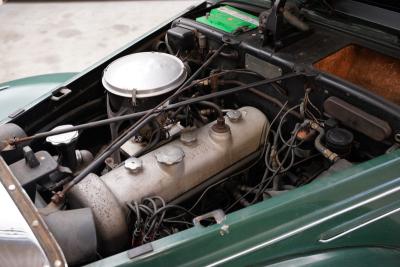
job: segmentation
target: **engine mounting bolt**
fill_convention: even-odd
[[[216,120],[218,121],[211,127],[214,132],[219,133],[225,133],[229,131],[229,126],[225,124],[225,119],[224,117],[220,117]]]
[[[228,114],[226,114],[229,120],[229,121],[234,122],[235,122],[239,121],[242,117],[242,112],[238,110],[231,110],[226,113]]]
[[[134,173],[136,173],[142,170],[143,166],[143,163],[141,159],[135,157],[131,157],[126,160],[125,159],[124,166],[125,168]]]

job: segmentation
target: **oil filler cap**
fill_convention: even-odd
[[[72,132],[68,132],[50,136],[47,137],[46,140],[49,144],[50,143],[55,146],[62,145],[67,145],[72,143],[77,140],[77,139],[79,135],[78,131],[70,131]],[[58,126],[51,130],[54,131],[61,130],[73,127],[73,125],[68,124],[66,125],[62,125]]]
[[[182,161],[185,155],[183,150],[179,147],[175,146],[167,146],[160,149],[154,153],[154,154],[156,158],[157,162],[167,165],[173,165],[178,163]]]

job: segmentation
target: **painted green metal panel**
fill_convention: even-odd
[[[399,266],[400,258],[400,251],[391,249],[368,247],[363,248],[351,248],[327,251],[316,253],[309,255],[303,255],[288,259],[285,259],[276,263],[268,264],[271,267],[286,267],[290,266],[303,267],[332,267],[347,266],[355,267],[376,266],[395,267]],[[265,266],[264,264],[256,266]]]
[[[48,74],[29,77],[11,81],[0,84],[0,123],[5,121],[8,115],[30,104],[32,104],[42,96],[47,94],[61,84],[72,78],[77,73],[55,73],[53,74]]]
[[[227,215],[224,224],[228,226],[229,232],[221,234],[221,225],[214,225],[207,227],[198,226],[171,236],[152,242],[154,251],[130,260],[125,252],[92,264],[94,266],[162,266],[166,264],[170,266],[214,266],[218,265],[227,266],[242,266],[251,264],[272,263],[298,255],[312,254],[316,251],[353,247],[382,247],[399,249],[400,245],[400,213],[394,212],[388,216],[372,222],[329,242],[321,242],[321,238],[332,230],[342,225],[346,230],[349,221],[358,219],[362,222],[366,213],[379,209],[398,208],[392,205],[400,198],[400,151],[385,155],[355,166],[333,176],[318,180],[310,184],[260,203]]]

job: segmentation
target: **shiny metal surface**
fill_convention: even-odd
[[[2,184],[0,182],[0,209],[2,214],[0,222],[0,265],[12,267],[15,266],[50,266],[44,252],[29,226],[15,204]],[[13,187],[9,186],[9,190],[15,190],[15,186]]]
[[[134,173],[138,172],[142,169],[143,165],[143,163],[141,159],[135,157],[131,157],[126,160],[125,160],[124,164],[125,168],[129,170]]]
[[[96,174],[89,174],[82,182],[73,187],[69,193],[69,201],[72,208],[92,207],[97,231],[101,233],[98,237],[98,245],[100,253],[104,255],[109,255],[123,250],[128,242],[128,226],[126,222],[126,215],[123,210],[121,205],[112,193],[104,184]],[[113,242],[116,240],[120,241],[117,243]]]
[[[145,98],[159,95],[170,92],[183,83],[187,76],[187,71],[182,61],[178,58],[169,54],[154,52],[143,52],[129,55],[120,58],[114,61],[105,69],[102,81],[103,85],[110,93],[124,97],[131,97],[134,95],[138,98]]]
[[[215,121],[195,130],[197,141],[192,145],[188,145],[177,139],[142,156],[143,169],[139,173],[134,173],[122,166],[116,168],[100,177],[93,174],[89,175],[71,190],[69,198],[71,203],[75,200],[80,203],[80,207],[91,207],[96,219],[98,232],[105,245],[118,244],[123,244],[127,236],[126,213],[126,203],[139,200],[150,195],[159,195],[167,201],[172,200],[231,166],[259,149],[263,142],[263,136],[269,123],[264,114],[254,107],[244,107],[240,109],[243,119],[233,123],[228,120],[229,131],[221,133],[214,132],[211,128]]]
[[[65,258],[53,235],[50,231],[36,208],[2,157],[0,155],[0,185],[5,185],[0,190],[0,208],[2,212],[2,216],[0,220],[0,229],[5,233],[12,233],[16,230],[22,232],[21,238],[12,239],[3,234],[3,240],[0,240],[0,266],[53,266],[60,267],[67,266]],[[4,188],[8,189],[8,196],[2,192]],[[49,205],[47,211],[51,211],[55,208]]]
[[[231,122],[236,122],[240,120],[242,116],[241,112],[238,110],[231,110],[226,113],[226,114],[228,118]]]
[[[46,139],[46,141],[56,146],[62,144],[69,144],[76,140],[77,139],[79,135],[78,131],[71,131],[73,132],[69,132],[61,134],[50,136],[49,135]],[[59,130],[67,128],[74,126],[72,125],[66,124],[68,125],[61,125],[56,127],[51,131],[58,130]]]
[[[178,163],[182,161],[185,155],[184,151],[179,147],[177,146],[165,146],[155,152],[154,155],[157,161],[158,162],[162,164],[169,165],[173,165]]]

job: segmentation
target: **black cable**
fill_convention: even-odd
[[[217,95],[214,93],[208,94],[201,98],[193,98],[166,106],[159,110],[154,109],[118,116],[111,118],[96,121],[92,122],[64,128],[59,130],[43,132],[40,132],[30,136],[22,138],[15,138],[8,140],[3,140],[11,144],[16,144],[18,143],[46,137],[65,133],[74,131],[78,131],[107,125],[117,122],[140,118],[149,113],[158,113],[178,108],[183,108],[187,105],[198,102],[239,92],[239,91],[267,84],[301,75],[301,74],[292,73],[268,80],[263,80],[259,82],[249,84],[222,91]],[[213,77],[218,77],[230,73],[255,74],[252,72],[239,69],[237,70],[228,70],[217,73],[196,81],[192,84],[182,89],[181,92],[188,90],[197,84]]]
[[[220,107],[216,104],[210,101],[202,101],[198,102],[198,104],[207,106],[212,108],[217,111],[219,117],[223,117],[223,113]]]
[[[161,212],[168,209],[178,209],[184,211],[184,213],[180,215],[179,216],[183,216],[184,214],[188,214],[194,217],[196,217],[196,215],[189,210],[183,207],[178,205],[173,205],[169,204],[159,209],[151,216],[150,220],[154,218],[156,216]],[[177,216],[176,216],[172,218],[174,218],[179,217]]]
[[[153,113],[162,106],[163,106],[166,101],[164,101],[144,116],[124,133],[121,138],[117,139],[96,159],[92,162],[75,177],[71,182],[67,184],[61,192],[57,192],[52,198],[53,202],[57,203],[64,198],[66,192],[76,184],[86,177],[90,173],[96,168],[100,165],[103,164],[104,160],[114,153],[118,149],[126,142],[132,138],[137,133],[139,129],[146,125],[148,121],[156,117],[158,113]],[[198,97],[194,99],[190,99],[185,101],[179,102],[180,105],[188,105],[195,102],[206,100],[216,97],[220,97],[229,94],[235,93],[246,89],[250,87],[255,87],[267,84],[275,81],[280,80],[286,79],[298,76],[298,73],[289,73],[291,74],[284,75],[277,78],[256,82],[248,85],[239,86],[234,88]]]
[[[256,165],[263,157],[268,143],[268,139],[269,133],[273,124],[274,124],[276,120],[279,116],[282,111],[283,111],[287,104],[287,101],[281,108],[268,127],[267,131],[265,135],[264,140],[263,152],[261,153],[259,158],[252,164],[244,169],[237,172],[229,176],[224,178],[209,186],[204,190],[200,196],[196,201],[191,207],[188,211],[192,211],[200,202],[206,193],[212,188],[234,177],[250,169]],[[177,217],[172,217],[175,218]]]
[[[191,222],[184,221],[178,220],[170,220],[167,218],[166,220],[165,218],[163,222],[168,223],[176,224],[177,223],[184,224],[192,226],[195,225]]]

